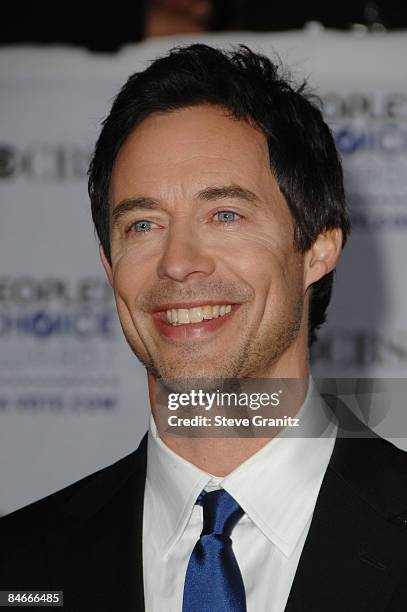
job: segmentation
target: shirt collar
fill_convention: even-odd
[[[223,479],[221,486],[236,499],[252,521],[287,557],[291,555],[306,526],[312,515],[324,475],[334,447],[337,427],[323,399],[310,378],[307,396],[297,416],[302,424],[300,437],[294,437],[295,429],[289,429],[288,436],[278,436],[243,463]]]
[[[150,508],[153,514],[153,522],[156,527],[154,533],[157,546],[163,554],[167,554],[180,538],[187,524],[198,496],[213,476],[205,472],[183,458],[169,448],[159,437],[154,419],[151,413],[150,418],[150,426],[148,434],[146,487],[150,495]]]
[[[182,458],[161,441],[158,435],[154,419],[150,415],[146,485],[149,489],[154,522],[157,527],[155,534],[156,543],[163,554],[167,554],[180,538],[186,526],[199,493],[209,484],[219,484],[237,500],[248,516],[264,534],[272,542],[288,557],[292,553],[312,514],[323,478],[332,453],[337,429],[336,425],[329,416],[326,405],[310,377],[307,395],[301,408],[297,415],[302,423],[306,422],[306,434],[298,438],[277,436],[224,478],[216,478]]]

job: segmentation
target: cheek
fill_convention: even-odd
[[[145,261],[140,261],[140,254],[134,249],[128,249],[119,256],[115,252],[112,256],[113,282],[114,290],[117,296],[129,305],[130,300],[133,304],[137,299],[138,295],[142,292],[146,285],[147,280],[151,277],[152,270],[147,266]]]
[[[257,307],[260,312],[260,316],[274,317],[285,312],[295,310],[302,303],[303,285],[303,259],[301,255],[294,251],[290,235],[283,235],[272,237],[264,233],[259,232],[255,235],[247,233],[241,237],[239,248],[234,252],[239,254],[239,260],[235,255],[228,258],[230,264],[240,278],[251,285],[256,297]]]
[[[284,282],[287,276],[287,282],[292,281],[291,272],[295,266],[295,278],[298,279],[297,264],[293,262],[294,249],[290,228],[281,227],[281,231],[272,233],[255,227],[234,233],[225,231],[219,248],[240,270],[253,278],[257,278],[265,284],[273,280],[277,283]]]

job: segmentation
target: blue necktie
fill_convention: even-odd
[[[209,492],[203,491],[198,498],[196,503],[203,505],[203,527],[201,535],[192,552],[187,569],[184,588],[183,607],[183,612],[246,612],[246,599],[244,586],[240,570],[232,548],[232,542],[230,534],[244,512],[235,499],[222,489]]]

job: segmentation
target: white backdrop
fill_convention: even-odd
[[[148,400],[145,374],[122,338],[111,293],[98,258],[86,187],[86,172],[89,155],[112,99],[128,76],[177,43],[199,41],[225,46],[242,42],[274,58],[276,51],[298,79],[306,76],[325,101],[325,115],[335,133],[344,162],[347,192],[355,227],[339,268],[329,320],[313,355],[315,376],[406,378],[407,355],[407,293],[405,275],[407,252],[407,128],[406,33],[363,36],[329,32],[314,34],[297,32],[265,35],[243,33],[159,39],[128,47],[116,56],[96,56],[77,49],[21,47],[0,49],[0,184],[1,195],[0,266],[0,513],[6,513],[52,492],[133,451],[147,428]],[[407,447],[407,415],[405,426],[397,432],[399,446]]]

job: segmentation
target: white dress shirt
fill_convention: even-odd
[[[241,571],[245,589],[248,612],[283,612],[287,601],[309,527],[320,487],[333,450],[337,428],[336,424],[328,418],[323,401],[310,378],[307,395],[298,415],[307,422],[307,437],[276,437],[225,477],[214,477],[184,459],[174,452],[158,438],[155,422],[151,415],[148,437],[147,468],[143,521],[143,569],[146,612],[182,612],[183,590],[188,561],[201,532],[203,523],[202,507],[194,504],[201,491],[222,488],[235,498],[245,513],[232,531],[233,550]]]

